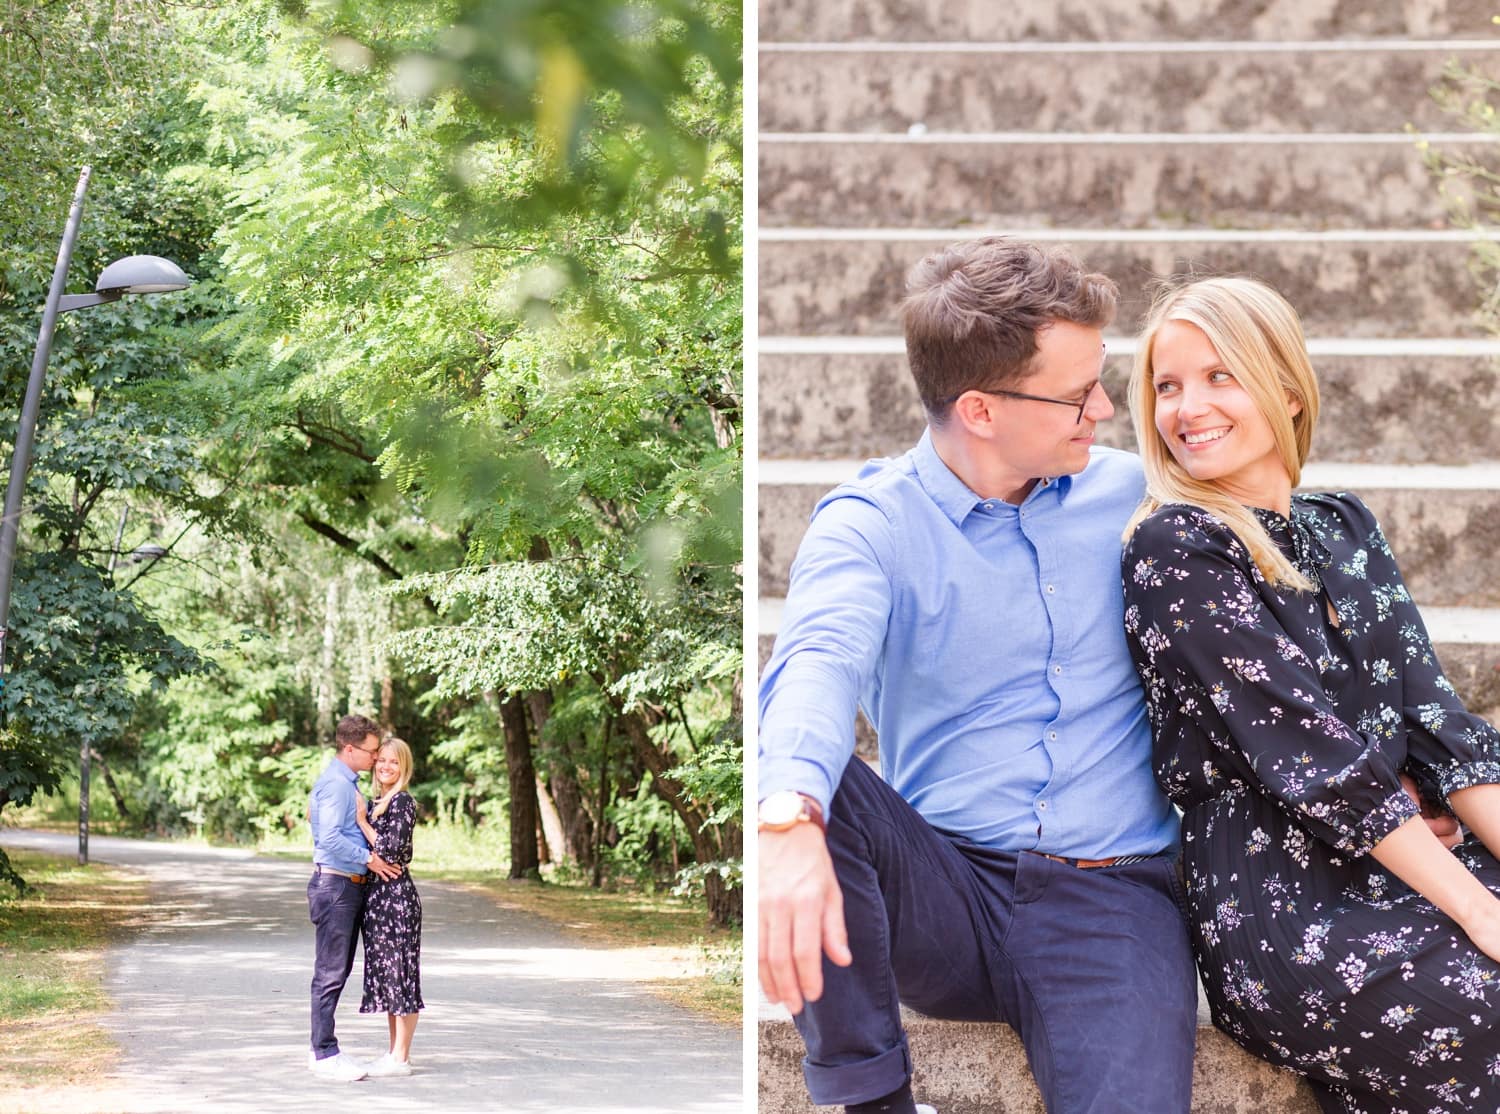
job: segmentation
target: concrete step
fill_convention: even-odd
[[[934,1105],[939,1114],[1046,1114],[1017,1034],[1006,1024],[940,1021],[903,1009],[913,1067],[913,1091],[918,1100]],[[1208,1022],[1205,1007],[1201,1010],[1193,1083],[1192,1114],[1317,1114],[1319,1108],[1310,1090],[1299,1077],[1272,1067],[1241,1049]],[[832,1108],[813,1106],[808,1100],[800,1066],[805,1048],[786,1012],[763,1002],[758,1020],[758,1114],[828,1114]]]
[[[1377,516],[1398,558],[1411,595],[1424,606],[1500,608],[1500,578],[1495,577],[1494,555],[1500,552],[1500,461],[1462,466],[1389,466],[1315,463],[1304,470],[1303,485],[1308,490],[1352,490],[1359,494]],[[816,501],[842,479],[856,475],[861,461],[771,461],[761,460],[758,471],[759,531],[759,593],[764,596],[785,595],[788,570]]]
[[[1469,709],[1500,725],[1500,610],[1434,607],[1423,603],[1422,613],[1436,652],[1445,672]],[[780,623],[785,600],[763,589],[758,602],[757,629],[758,675],[769,658]],[[879,750],[874,730],[860,715],[856,735],[862,755],[873,759]]]
[[[761,44],[785,41],[1041,41],[1254,40],[1259,41],[1398,38],[1439,39],[1490,35],[1494,6],[1486,0],[1384,0],[1378,3],[1352,3],[1345,0],[1258,0],[1254,5],[1233,0],[1175,0],[1171,3],[1142,4],[1134,0],[1068,0],[998,3],[993,0],[844,0],[836,5],[818,0],[764,0],[757,6]]]
[[[1390,133],[1410,124],[1427,131],[1449,131],[1454,125],[1430,93],[1451,58],[1467,66],[1496,61],[1494,42],[1472,41],[1453,43],[1163,43],[1047,44],[1010,42],[962,44],[892,43],[762,44],[759,60],[759,126],[763,132],[901,133],[913,128],[939,132],[1307,132]]]
[[[838,133],[762,133],[759,140],[759,201],[763,227],[986,226],[1149,228],[1221,227],[1322,229],[1442,227],[1448,212],[1413,136],[1400,133],[1398,123],[1394,133],[1377,135],[1135,134],[929,132],[921,136]],[[1432,149],[1451,155],[1494,160],[1500,148],[1469,133],[1429,135]]]
[[[1007,230],[1021,238],[1069,246],[1086,266],[1110,275],[1122,289],[1118,331],[1134,333],[1149,304],[1151,290],[1161,279],[1182,274],[1251,274],[1273,284],[1298,309],[1308,335],[1406,337],[1478,337],[1484,333],[1474,316],[1486,293],[1470,269],[1475,233],[1460,231],[1371,230],[1334,233],[1086,230],[1012,226]],[[762,335],[899,335],[898,309],[908,268],[925,255],[955,240],[1006,231],[1006,226],[984,225],[969,229],[763,230],[760,236],[758,282],[759,330]]]
[[[1312,459],[1385,464],[1459,464],[1478,459],[1500,460],[1500,363],[1500,342],[1477,342],[1470,353],[1443,352],[1441,341],[1430,342],[1429,351],[1377,341],[1341,338],[1315,340],[1313,359],[1322,391],[1322,412],[1313,447]],[[762,339],[758,361],[760,450],[762,458],[870,458],[902,452],[919,437],[926,423],[909,376],[901,337],[827,339],[850,341],[845,349],[796,338]],[[1134,450],[1136,443],[1125,389],[1134,347],[1133,338],[1112,338],[1104,383],[1116,405],[1116,418],[1098,427],[1099,443]]]

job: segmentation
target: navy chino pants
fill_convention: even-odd
[[[359,935],[367,888],[339,874],[316,871],[307,886],[310,918],[315,928],[315,962],[311,990],[311,1047],[318,1060],[339,1054],[339,1047],[335,1034],[334,1017],[339,999],[351,971]]]
[[[823,1105],[868,1101],[898,1089],[912,1074],[899,1004],[940,1019],[1008,1022],[1018,1033],[1049,1114],[1188,1114],[1198,1012],[1196,978],[1185,926],[1181,886],[1171,854],[1131,865],[1085,870],[1032,853],[995,851],[936,830],[857,757],[846,770],[827,817],[829,847],[842,890],[853,965],[844,969],[824,961],[825,992],[794,1019],[808,1049],[803,1069],[813,1103]]]

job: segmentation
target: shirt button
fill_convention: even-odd
[[[1041,801],[1038,805],[1039,810],[1046,810],[1048,806],[1046,801]]]
[[[1062,672],[1062,667],[1059,665],[1055,665],[1053,668],[1054,675],[1060,675]]]
[[[1054,741],[1057,740],[1058,736],[1056,732],[1054,731],[1048,733],[1049,739]]]
[[[1055,586],[1050,584],[1046,586],[1046,591],[1049,595],[1055,593]]]

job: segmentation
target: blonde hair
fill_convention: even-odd
[[[1166,288],[1154,301],[1139,340],[1129,388],[1130,406],[1147,480],[1147,495],[1123,531],[1127,541],[1139,523],[1163,504],[1188,503],[1205,509],[1225,524],[1246,547],[1257,568],[1270,584],[1311,592],[1316,586],[1282,554],[1251,509],[1242,505],[1216,484],[1194,480],[1174,457],[1155,427],[1156,396],[1153,380],[1153,346],[1159,330],[1169,321],[1187,322],[1203,330],[1223,364],[1253,400],[1271,428],[1277,452],[1295,488],[1307,457],[1319,407],[1318,387],[1297,313],[1279,293],[1259,280],[1221,276]],[[1301,404],[1294,416],[1290,399]]]
[[[370,814],[371,819],[381,816],[386,810],[396,795],[406,790],[411,781],[414,763],[412,751],[407,743],[398,737],[390,736],[382,742],[379,754],[389,749],[394,751],[397,760],[398,772],[396,780],[387,791],[381,793],[372,767],[372,787],[378,794]]]

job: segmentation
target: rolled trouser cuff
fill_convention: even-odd
[[[904,1033],[898,1046],[870,1059],[840,1065],[821,1065],[804,1058],[802,1066],[811,1101],[816,1105],[845,1105],[880,1098],[899,1089],[911,1078],[912,1070],[908,1046]]]

